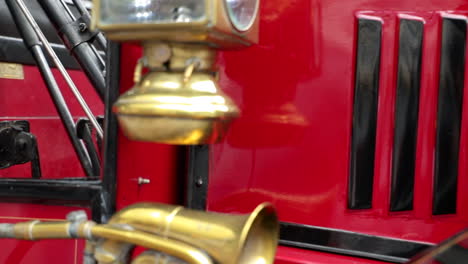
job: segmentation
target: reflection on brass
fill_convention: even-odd
[[[137,257],[132,261],[132,264],[152,264],[156,263],[175,264],[183,264],[184,262],[178,259],[162,253],[154,251],[145,251]]]
[[[137,66],[135,75],[136,85],[129,91],[121,96],[115,104],[113,110],[118,116],[119,122],[125,134],[130,138],[135,140],[188,145],[213,143],[219,141],[224,135],[232,119],[239,115],[239,110],[232,100],[226,95],[221,92],[214,74],[206,70],[212,68],[215,56],[213,51],[206,47],[195,45],[172,46],[171,58],[167,69],[160,70],[157,64],[147,65],[152,70],[141,78],[139,73],[146,59],[142,59]],[[145,47],[145,54],[150,51],[157,54],[158,50]],[[152,61],[162,61],[153,57]],[[152,56],[158,58],[165,56]]]
[[[8,63],[0,62],[0,78],[11,79],[16,79],[23,80],[24,78],[23,66],[20,64]]]
[[[65,222],[48,222],[32,221],[14,224],[0,224],[0,238],[11,238],[31,240],[70,238],[85,238],[89,240],[86,247],[85,252],[92,255],[101,264],[122,264],[127,262],[134,247],[141,246],[151,250],[144,253],[133,261],[132,264],[159,263],[184,263],[182,261],[189,263],[209,264],[218,263],[228,264],[247,263],[261,263],[269,264],[273,263],[278,240],[279,224],[273,208],[268,204],[261,204],[249,215],[231,215],[190,210],[179,206],[151,203],[141,203],[126,208],[117,213],[107,224],[98,225],[93,222],[80,218],[71,219]]]
[[[198,63],[197,70],[202,71],[213,71],[216,57],[216,53],[211,49],[201,45],[188,45],[179,44],[177,45],[172,45],[173,56],[171,59],[171,70],[182,70],[187,67],[187,63],[196,58]]]

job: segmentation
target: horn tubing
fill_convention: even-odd
[[[200,250],[192,246],[185,243],[165,238],[155,236],[145,232],[134,230],[124,230],[119,228],[111,227],[107,225],[96,225],[91,221],[84,221],[78,224],[81,226],[78,228],[77,237],[73,236],[71,230],[72,222],[51,222],[29,221],[16,224],[0,224],[0,238],[13,238],[27,240],[56,239],[77,238],[84,238],[89,239],[89,230],[93,238],[102,238],[114,241],[117,246],[122,242],[135,245],[162,252],[169,255],[176,257],[189,263],[198,264],[214,264],[210,257]]]
[[[99,237],[122,242],[127,242],[147,248],[162,252],[186,261],[189,263],[200,264],[213,264],[213,261],[208,256],[198,249],[187,244],[172,240],[151,235],[145,232],[130,230],[124,230],[116,228],[104,226],[94,226],[91,231],[93,236]]]

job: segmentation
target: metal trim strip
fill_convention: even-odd
[[[343,230],[291,223],[282,222],[280,233],[280,245],[345,255],[396,263],[403,263],[407,261],[418,253],[434,245],[433,244],[423,243],[380,236],[375,236]]]

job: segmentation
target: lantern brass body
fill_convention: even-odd
[[[172,256],[171,261],[181,260],[187,263],[209,264],[220,263],[224,264],[251,263],[262,263],[269,264],[273,263],[278,240],[279,225],[278,220],[273,208],[268,204],[261,204],[249,215],[231,215],[197,211],[171,205],[151,203],[141,203],[126,208],[115,214],[107,224],[98,225],[91,221],[83,220],[78,221],[48,222],[32,221],[13,224],[0,224],[0,238],[11,238],[31,240],[71,238],[84,238],[88,239],[85,253],[94,255],[99,264],[119,264],[128,263],[130,253],[135,246],[140,246]],[[153,254],[148,252],[133,260],[133,264],[153,263],[151,264],[166,263],[167,257],[161,257],[161,254]]]
[[[91,28],[100,30],[106,33],[106,38],[116,41],[140,41],[157,40],[169,42],[186,43],[208,43],[214,47],[223,48],[238,48],[248,46],[258,42],[259,28],[259,17],[257,14],[254,21],[247,31],[237,31],[230,21],[227,9],[223,1],[217,0],[204,0],[205,9],[204,12],[204,18],[201,20],[186,22],[176,22],[178,21],[159,23],[140,23],[108,24],[102,23],[100,15],[101,0],[93,0],[93,14],[91,22]],[[258,13],[259,8],[257,5],[255,13]]]
[[[126,93],[122,95],[114,105],[113,110],[118,116],[119,122],[126,136],[134,140],[156,142],[169,144],[188,145],[208,144],[217,142],[224,136],[231,120],[239,115],[239,110],[232,100],[220,90],[212,70],[216,52],[205,46],[191,45],[171,45],[168,51],[161,43],[151,43],[145,46],[145,60],[150,72],[140,78],[141,66],[136,68],[135,75],[136,85]],[[154,53],[159,54],[168,52],[168,55],[151,56]],[[165,62],[161,57],[171,57]],[[169,62],[170,68],[164,68]]]
[[[224,136],[232,119],[239,115],[239,110],[232,100],[221,92],[217,83],[215,66],[216,49],[233,49],[242,48],[258,42],[259,32],[259,2],[256,2],[253,19],[247,28],[238,30],[231,19],[226,2],[219,0],[199,0],[197,4],[200,12],[192,16],[188,13],[186,19],[177,20],[177,11],[184,5],[184,1],[163,1],[158,3],[173,11],[168,16],[160,19],[155,17],[141,20],[132,20],[130,15],[124,12],[117,11],[113,14],[115,19],[110,19],[108,4],[112,0],[93,0],[92,28],[102,30],[110,40],[138,42],[144,46],[144,55],[135,71],[136,81],[135,85],[131,90],[120,97],[113,107],[125,135],[133,140],[182,145],[192,145],[216,143]],[[141,78],[141,68],[148,68],[150,72]],[[161,12],[162,8],[154,8],[150,12]],[[170,49],[163,48],[166,44]],[[125,15],[119,19],[119,14]]]

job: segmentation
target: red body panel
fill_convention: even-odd
[[[434,126],[437,109],[441,12],[462,12],[468,9],[468,4],[462,0],[392,0],[382,1],[360,0],[347,1],[327,0],[264,0],[261,5],[260,44],[245,50],[222,52],[218,58],[221,85],[240,107],[243,114],[233,124],[224,142],[212,146],[210,152],[208,210],[228,212],[248,212],[261,202],[270,201],[276,206],[281,221],[335,228],[375,235],[428,242],[437,242],[468,226],[468,166],[468,115],[463,114],[458,189],[458,213],[454,215],[432,216],[432,183],[434,167],[435,130]],[[373,209],[351,211],[346,208],[348,182],[353,101],[356,40],[356,18],[358,14],[377,15],[383,22],[381,67]],[[398,37],[397,16],[404,13],[419,17],[425,21],[420,110],[417,149],[414,211],[389,213],[389,189],[390,185]],[[117,208],[140,201],[176,202],[183,185],[176,175],[186,165],[178,163],[178,149],[172,146],[130,141],[121,134],[118,141],[118,181]],[[0,80],[0,87],[21,87],[23,91],[2,96],[3,119],[14,119],[25,116],[32,120],[33,131],[38,133],[44,177],[54,178],[83,175],[53,108],[36,70],[26,67],[26,78],[32,78],[26,88],[11,80]],[[0,244],[7,254],[0,256],[1,263],[75,263],[74,243],[58,246],[57,242],[43,242],[33,245],[28,242],[8,242]],[[277,255],[277,264],[307,263],[380,263],[375,261],[293,248],[279,247]],[[0,215],[10,217],[61,218],[73,208],[23,205],[0,205]],[[134,65],[142,53],[139,47],[124,44],[122,52],[121,92],[131,88]],[[3,177],[29,177],[29,164],[1,171]],[[137,177],[149,178],[151,183],[138,186]],[[102,105],[91,99],[98,113]],[[75,73],[82,83],[87,83],[81,74]],[[46,149],[44,140],[55,146]],[[37,85],[41,87],[41,91],[31,89]],[[12,254],[14,261],[5,260]],[[466,103],[463,112],[468,110]]]
[[[1,95],[0,100],[1,104],[0,121],[9,120],[27,120],[30,122],[31,132],[37,138],[41,162],[42,176],[45,178],[82,177],[85,175],[80,166],[77,158],[63,126],[38,69],[32,66],[24,66],[24,80],[0,79]],[[94,114],[99,115],[103,115],[103,105],[85,75],[79,71],[69,71],[70,75],[78,87]],[[54,69],[53,72],[57,79],[58,84],[66,101],[72,115],[76,119],[86,116],[85,115],[65,81],[61,76],[58,70]],[[1,177],[8,177],[12,178],[25,177],[31,177],[30,164],[26,164],[12,167],[0,171]]]
[[[260,202],[271,201],[278,210],[281,221],[335,228],[376,235],[426,242],[438,242],[468,226],[468,199],[466,195],[468,176],[466,164],[468,115],[463,115],[461,141],[458,210],[456,215],[432,216],[432,187],[435,140],[434,123],[436,119],[441,15],[445,11],[461,12],[467,8],[465,1],[393,1],[271,0],[261,2],[260,44],[246,50],[224,52],[218,57],[221,87],[241,106],[242,114],[233,124],[224,142],[212,146],[210,156],[208,210],[228,212],[249,212]],[[378,16],[383,22],[382,48],[373,209],[352,211],[346,208],[353,101],[357,18],[359,14]],[[398,38],[397,18],[400,13],[419,17],[425,21],[420,111],[417,148],[414,210],[400,213],[389,213],[389,188],[390,184]],[[277,263],[378,263],[374,261],[283,247],[279,247]],[[120,160],[136,159],[131,151],[128,156],[120,146]],[[150,179],[167,183],[162,173]],[[138,154],[142,158],[154,153],[152,149]],[[128,67],[125,74],[130,75],[132,68]],[[131,174],[130,169],[119,173]],[[161,146],[148,145],[162,150]],[[123,54],[132,54],[127,49]]]
[[[78,160],[64,128],[51,100],[46,87],[37,68],[32,66],[24,66],[24,80],[0,79],[1,106],[0,121],[9,120],[30,120],[31,133],[36,136],[38,144],[43,178],[85,177],[85,175],[79,164]],[[72,240],[53,240],[36,242],[13,240],[1,240],[0,245],[0,263],[11,264],[28,263],[46,264],[81,263],[84,241]],[[81,209],[74,207],[54,206],[23,204],[4,204],[0,205],[0,222],[15,222],[35,219],[54,220],[65,219],[66,214],[71,211]],[[68,71],[87,101],[93,112],[97,115],[103,115],[103,105],[83,73],[79,71]],[[58,70],[54,69],[53,71],[73,117],[77,119],[85,116],[64,80],[60,77]],[[23,165],[14,166],[0,171],[1,177],[16,178],[31,178],[30,162]]]
[[[432,188],[438,84],[441,11],[463,12],[467,7],[466,1],[353,1],[307,0],[285,1],[262,1],[260,44],[246,50],[223,53],[220,57],[221,85],[241,107],[242,115],[233,125],[224,143],[211,147],[208,204],[210,210],[230,212],[248,211],[262,201],[271,201],[278,210],[281,221],[336,228],[375,235],[430,242],[438,242],[468,226],[467,184],[468,174],[466,165],[468,116],[463,114],[458,191],[458,210],[456,215],[432,216]],[[356,17],[360,12],[379,17],[383,20],[382,47],[373,209],[352,211],[347,209],[347,198],[353,101],[356,34]],[[421,17],[425,22],[420,114],[417,151],[414,211],[389,213],[389,189],[390,184],[398,39],[397,16],[408,11],[410,15]],[[307,253],[295,254],[291,252],[291,260],[301,264]],[[301,118],[279,118],[288,115],[302,116],[305,122],[298,122]],[[466,102],[462,111],[468,110]],[[281,108],[290,110],[281,112]]]
[[[44,263],[57,264],[68,263],[73,264],[82,263],[82,254],[84,246],[84,242],[79,240],[49,240],[39,241],[7,240],[1,240],[0,245],[1,249],[0,254],[0,263],[9,264],[18,264],[22,263],[26,264],[35,263],[41,264]],[[55,221],[64,219],[66,214],[73,210],[78,210],[81,208],[55,206],[14,204],[0,204],[0,221],[5,222],[12,223],[37,219],[46,221],[51,220]]]
[[[182,192],[183,183],[178,181],[177,176],[178,169],[183,169],[185,164],[178,164],[177,155],[177,148],[173,146],[151,143],[138,142],[129,140],[121,133],[119,133],[118,147],[117,176],[117,205],[118,209],[140,201],[155,201],[172,204],[176,203],[179,192]],[[139,46],[131,45],[123,45],[122,49],[121,66],[121,93],[125,92],[133,86],[133,70],[137,61],[142,55],[142,50]],[[140,177],[151,180],[148,184],[138,185],[138,178]]]

